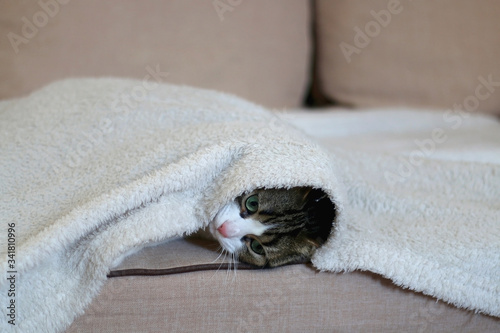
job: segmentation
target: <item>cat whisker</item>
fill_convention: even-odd
[[[234,271],[234,253],[231,253],[231,257],[229,258],[228,273],[232,271]]]
[[[229,274],[229,272],[231,269],[231,261],[227,259],[229,254],[232,256],[232,253],[226,250],[227,249],[222,249],[224,256],[222,259],[218,269],[217,268],[217,272],[223,267],[221,266],[227,265],[226,274],[226,279]]]
[[[229,281],[229,277],[232,271],[233,275],[231,281],[233,283],[234,283],[236,276],[237,266],[237,262],[236,258],[237,254],[235,253],[229,253],[229,252],[227,253],[231,255],[230,256],[226,262],[227,266],[226,281]]]
[[[226,282],[228,278],[231,270],[231,263],[233,254],[231,252],[231,257],[229,259],[227,263],[226,278]]]
[[[237,269],[237,265],[238,261],[237,261],[235,253],[232,254],[233,268],[234,273],[233,278],[233,282],[236,277]]]
[[[217,252],[221,252],[219,254],[211,263],[215,263],[216,262],[220,259],[223,254],[225,250],[221,247],[223,246],[219,246],[217,250]]]
[[[211,277],[212,280],[220,270],[224,263],[224,261],[227,255],[226,250],[225,251],[222,247],[218,247],[220,248],[216,251],[220,251],[220,252],[216,259],[211,262],[214,263],[216,262],[224,255],[223,259],[221,260],[219,265],[217,269],[217,271],[216,269]]]
[[[218,269],[217,270],[218,273],[219,271],[226,262],[227,255],[230,253],[226,250],[224,249],[222,249],[222,253],[220,253],[224,255],[224,257],[222,259]]]
[[[231,280],[231,282],[234,282],[236,277],[237,269],[237,262],[236,258],[237,254],[228,252],[228,254],[231,254],[231,256],[225,263],[227,266],[226,275],[226,280],[225,278],[226,283],[232,270],[233,273],[233,276]]]
[[[237,270],[238,264],[238,260],[236,254],[234,256],[233,254],[234,266],[235,271]]]
[[[231,267],[233,254],[231,252],[231,256],[228,261],[228,266],[226,276],[226,280],[227,278],[228,280],[231,273],[231,269],[232,271]]]

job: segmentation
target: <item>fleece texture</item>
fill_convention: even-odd
[[[55,83],[25,98],[1,102],[0,109],[1,161],[0,165],[2,226],[12,225],[14,262],[7,262],[7,232],[1,238],[1,272],[13,271],[15,296],[8,297],[9,281],[2,279],[0,301],[4,313],[10,301],[15,301],[15,327],[9,324],[5,315],[0,322],[1,331],[12,329],[24,332],[51,332],[63,330],[83,311],[101,287],[111,266],[132,249],[191,233],[208,224],[222,206],[244,192],[263,187],[315,186],[323,188],[332,196],[337,192],[329,158],[319,146],[263,108],[229,95],[189,88],[117,79],[80,79]]]
[[[500,119],[461,110],[411,110],[400,108],[349,111],[338,109],[333,112],[326,112],[309,115],[303,113],[289,114],[289,121],[313,136],[330,152],[337,165],[336,175],[347,190],[344,203],[343,220],[339,222],[336,233],[312,260],[317,268],[330,271],[368,270],[381,274],[401,286],[431,295],[455,305],[496,316],[500,316]]]
[[[435,296],[458,306],[500,316],[500,168],[498,163],[428,158],[424,155],[371,152],[334,147],[324,149],[300,130],[263,108],[229,95],[191,88],[120,79],[77,79],[55,83],[25,98],[0,102],[0,139],[1,219],[4,226],[11,225],[11,235],[0,238],[2,273],[12,271],[13,280],[1,279],[0,300],[4,315],[0,328],[23,332],[61,332],[84,310],[102,286],[111,267],[133,249],[189,234],[207,225],[222,206],[242,193],[258,188],[311,186],[323,189],[338,206],[338,219],[329,240],[314,256],[313,263],[319,270],[332,271],[371,270],[392,279],[396,284]],[[9,323],[7,304],[15,302],[15,327]],[[408,170],[400,169],[405,158],[416,165]],[[500,132],[499,124],[488,122],[491,133]],[[13,287],[16,295],[8,295]]]

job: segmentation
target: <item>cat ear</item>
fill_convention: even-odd
[[[326,193],[319,189],[315,188],[310,188],[305,197],[303,198],[307,198],[310,202],[318,202],[326,198],[328,198],[328,196]]]
[[[311,245],[316,249],[320,247],[320,242],[319,242],[308,237],[305,238],[306,243],[310,244]]]
[[[327,194],[320,189],[316,189],[308,187],[304,188],[303,189],[302,198],[303,202],[309,201],[314,202],[318,202],[323,199],[327,197]]]
[[[307,201],[310,194],[313,189],[310,187],[303,187],[305,188],[301,188],[302,202],[303,202]]]

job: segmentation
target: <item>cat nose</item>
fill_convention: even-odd
[[[228,238],[234,236],[237,232],[239,230],[235,230],[233,229],[228,221],[225,221],[217,230],[223,237]]]
[[[227,238],[228,236],[227,223],[225,222],[218,228],[217,227],[217,231],[224,237]]]

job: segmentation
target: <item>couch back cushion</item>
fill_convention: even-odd
[[[403,105],[446,108],[463,108],[466,112],[481,111],[500,114],[500,2],[495,0],[472,1],[464,0],[423,1],[400,0],[335,0],[317,0],[319,78],[326,96],[343,104],[358,106],[374,106]]]
[[[156,79],[177,84],[184,84],[230,92],[267,106],[278,108],[300,106],[308,83],[310,45],[309,34],[309,8],[306,0],[278,0],[269,2],[265,0],[213,0],[205,1],[187,0],[165,1],[155,0],[87,1],[55,0],[17,0],[4,2],[0,14],[0,78],[0,99],[23,95],[47,83],[61,78],[83,76],[111,76],[143,78],[156,72]]]

